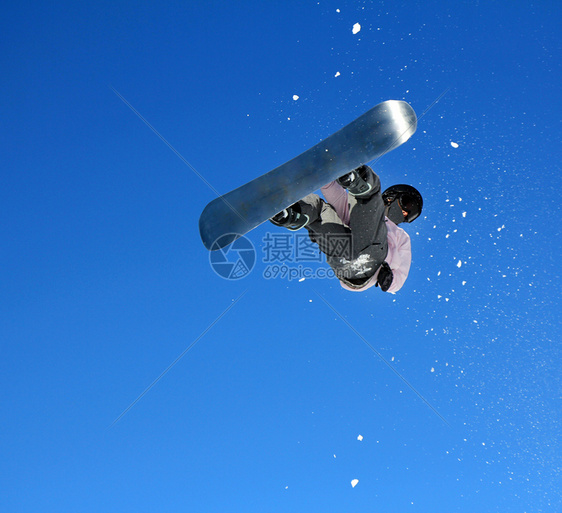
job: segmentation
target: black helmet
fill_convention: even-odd
[[[398,184],[390,187],[384,191],[382,195],[385,205],[388,208],[396,200],[398,200],[400,207],[408,214],[405,219],[406,222],[411,223],[421,214],[423,206],[423,200],[421,195],[417,189],[409,185],[403,184]]]

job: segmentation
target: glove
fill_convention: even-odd
[[[389,289],[392,283],[393,279],[393,273],[388,263],[387,262],[383,262],[380,267],[379,273],[378,273],[376,286],[381,288],[382,291],[385,292]]]

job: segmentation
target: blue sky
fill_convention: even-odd
[[[312,2],[74,3],[19,3],[5,7],[1,25],[0,232],[1,367],[0,508],[4,511],[282,511],[541,512],[561,508],[560,225],[560,11],[556,2],[354,2],[345,0]],[[331,279],[265,279],[264,238],[282,231],[266,223],[249,234],[258,259],[250,276],[226,281],[214,273],[198,233],[198,215],[215,194],[120,100],[113,87],[215,188],[224,193],[287,161],[385,99],[407,100],[419,114],[418,130],[410,141],[375,164],[384,187],[403,181],[418,187],[425,199],[424,214],[410,227],[414,260],[406,286],[394,297],[373,289],[361,295],[347,292]],[[126,410],[181,354],[185,354],[131,409]],[[445,420],[445,424],[396,373],[402,376]]]

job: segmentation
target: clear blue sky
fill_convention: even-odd
[[[552,1],[369,2],[301,0],[289,2],[17,2],[5,6],[0,23],[0,156],[0,342],[1,346],[0,509],[7,512],[228,512],[497,512],[561,511],[561,322],[560,277],[561,105],[559,97],[562,82],[559,3]],[[414,184],[426,199],[423,216],[409,227],[414,253],[410,278],[395,297],[375,289],[363,294],[346,293],[334,279],[264,280],[263,237],[280,231],[266,223],[249,234],[259,260],[249,277],[229,282],[214,274],[198,233],[198,215],[215,194],[110,89],[120,92],[219,192],[226,192],[287,161],[384,99],[408,100],[421,118],[414,138],[375,165],[384,187],[400,181]],[[362,341],[361,336],[444,418],[448,426]],[[196,344],[124,415],[120,416],[195,340]],[[448,88],[446,96],[422,116],[435,99]]]

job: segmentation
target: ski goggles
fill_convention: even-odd
[[[407,214],[405,217],[405,221],[409,223],[413,222],[421,213],[419,205],[411,195],[407,193],[402,193],[398,198],[399,203],[401,207]]]

